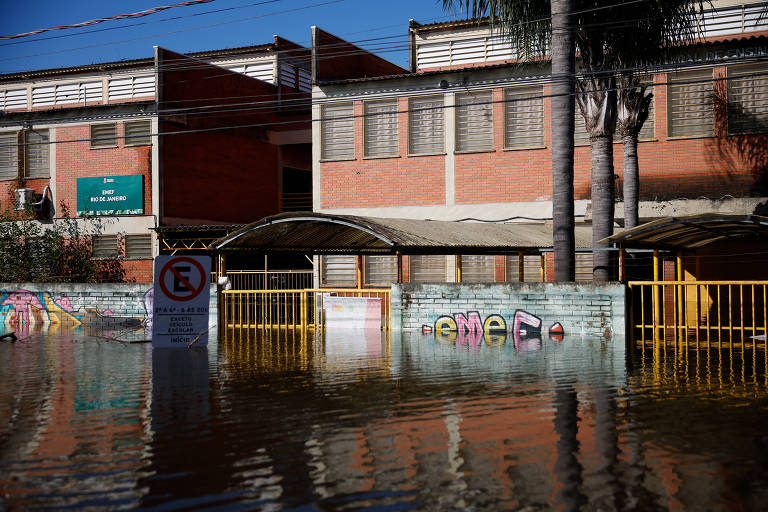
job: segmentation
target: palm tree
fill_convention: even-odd
[[[492,26],[498,23],[522,51],[523,56],[535,54],[538,49],[551,47],[552,63],[552,83],[551,114],[552,124],[553,235],[555,266],[554,280],[558,282],[575,281],[575,244],[573,148],[574,120],[575,55],[574,34],[570,18],[573,12],[574,0],[552,0],[548,2],[532,0],[443,0],[444,9],[459,7],[463,9],[469,18],[479,19],[489,15]]]
[[[575,266],[573,262],[573,126],[568,119],[573,116],[574,102],[560,95],[572,95],[574,91],[574,51],[579,50],[583,76],[577,83],[579,91],[577,99],[591,141],[593,233],[593,281],[607,281],[610,277],[611,261],[607,243],[601,241],[613,234],[615,194],[612,141],[619,113],[623,111],[621,129],[639,131],[645,119],[650,100],[643,100],[644,92],[635,87],[622,94],[622,105],[619,109],[615,82],[617,70],[625,69],[630,73],[635,66],[659,63],[679,42],[692,38],[696,21],[695,12],[702,7],[702,0],[643,0],[634,2],[598,1],[553,0],[549,2],[530,0],[444,0],[444,7],[458,5],[464,8],[468,16],[475,19],[488,15],[492,23],[499,22],[521,48],[532,41],[551,40],[552,52],[553,205],[555,256],[555,277],[557,281],[573,280]],[[637,137],[629,136],[627,142],[631,180],[636,174]],[[549,3],[550,24],[532,23],[541,16]],[[539,32],[551,28],[551,39]],[[632,103],[633,89],[640,99]]]

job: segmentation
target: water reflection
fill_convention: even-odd
[[[768,437],[763,423],[767,401],[766,353],[763,349],[703,350],[636,345],[595,339],[537,337],[527,346],[512,337],[465,343],[433,335],[330,331],[319,337],[294,331],[234,331],[212,341],[207,349],[152,350],[148,345],[118,343],[77,330],[30,337],[25,343],[0,343],[0,494],[6,508],[178,509],[182,508],[277,509],[307,507],[328,510],[357,508],[523,510],[759,509],[765,498]]]

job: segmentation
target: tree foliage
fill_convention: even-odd
[[[123,282],[125,278],[125,270],[120,258],[106,259],[93,259],[92,245],[93,237],[103,231],[103,224],[99,218],[74,219],[68,216],[66,207],[62,203],[61,210],[65,215],[50,224],[43,224],[37,220],[33,209],[17,212],[10,208],[0,208],[0,282],[81,282],[86,283],[109,282]],[[10,199],[7,204],[12,205],[14,200]]]

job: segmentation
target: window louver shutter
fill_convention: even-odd
[[[768,65],[755,65],[751,66],[728,67],[728,127],[729,133],[737,134],[768,131],[768,73]]]
[[[431,96],[427,97],[411,98],[409,102],[409,154],[435,154],[444,152],[444,104],[442,96]]]
[[[398,156],[398,107],[397,100],[381,102],[365,102],[364,107],[364,133],[365,149],[364,156],[371,157]]]
[[[92,240],[92,255],[96,258],[115,258],[118,254],[118,246],[117,235],[95,235]]]
[[[16,132],[0,134],[0,180],[9,180],[16,179],[18,175],[18,140]]]
[[[92,148],[105,147],[112,147],[117,145],[116,133],[117,131],[116,123],[105,123],[103,124],[95,124],[90,126],[90,144]]]
[[[365,256],[365,274],[366,284],[375,285],[389,285],[397,281],[397,260],[395,256]]]
[[[49,177],[49,156],[50,150],[48,130],[26,131],[25,143],[26,142],[25,150],[26,160],[25,173],[27,178],[45,178]]]
[[[354,159],[354,129],[353,106],[350,102],[349,104],[322,105],[321,137],[322,151],[322,159],[329,160],[333,160]]]
[[[418,283],[433,282],[441,283],[446,281],[446,257],[443,255],[415,255],[410,257],[410,281]]]
[[[147,234],[134,234],[125,236],[125,258],[152,258],[152,244],[151,235]]]
[[[509,89],[505,90],[505,147],[513,149],[539,147],[544,146],[544,118],[543,87],[532,87]]]
[[[353,255],[328,255],[322,257],[322,285],[329,287],[353,287],[357,285],[356,257]]]
[[[151,122],[147,120],[145,121],[140,121],[126,122],[124,126],[125,134],[124,145],[147,145],[151,144]]]
[[[469,283],[482,283],[495,282],[495,256],[483,255],[465,255],[461,257],[462,269],[462,282]]]
[[[456,151],[488,151],[493,150],[493,117],[492,92],[483,92],[460,94],[456,94]]]
[[[539,255],[524,255],[524,282],[541,282],[541,260]],[[506,282],[519,282],[519,258],[515,255],[508,255],[506,258]]]
[[[669,78],[670,83],[668,87],[669,117],[668,128],[670,137],[712,136],[714,132],[714,111],[713,92],[712,69],[694,71],[671,74]]]
[[[588,252],[586,253],[575,253],[575,282],[591,282],[593,279],[593,254]]]

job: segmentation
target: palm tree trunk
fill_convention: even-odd
[[[574,135],[575,85],[575,41],[569,18],[574,9],[574,0],[551,0],[552,38],[552,87],[551,110],[552,142],[552,178],[554,266],[554,281],[559,282],[575,281],[575,236],[574,203],[574,156],[573,139]]]
[[[592,186],[591,190],[593,243],[593,282],[604,282],[610,280],[610,254],[607,249],[608,243],[599,241],[613,234],[614,210],[615,193],[612,136],[601,135],[591,139]]]
[[[639,221],[638,209],[639,193],[639,168],[637,152],[638,142],[638,137],[630,135],[622,138],[624,155],[623,160],[623,170],[624,174],[623,189],[624,213],[624,227],[628,229],[637,226]]]

